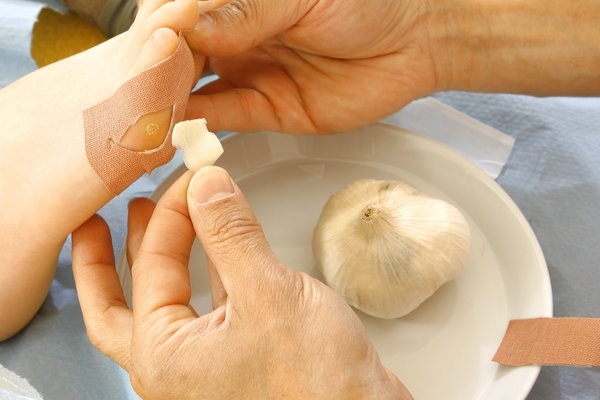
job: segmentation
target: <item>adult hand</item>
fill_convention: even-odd
[[[265,129],[289,132],[316,133],[345,130],[378,120],[394,112],[416,98],[439,89],[435,57],[440,54],[430,50],[428,10],[423,1],[384,0],[373,2],[353,0],[300,1],[246,0],[238,1],[208,0],[199,3],[202,13],[196,30],[186,33],[190,47],[210,57],[209,66],[221,79],[199,90],[198,96],[192,96],[188,105],[188,118],[205,117],[213,131],[224,129],[242,131]]]
[[[148,200],[138,200],[131,203],[127,246],[132,267],[133,309],[127,307],[116,273],[108,228],[100,217],[95,216],[73,233],[73,269],[84,319],[91,342],[128,371],[134,389],[145,399],[311,399],[411,399],[410,395],[397,378],[383,367],[359,319],[344,301],[325,285],[303,273],[294,272],[279,261],[269,247],[260,225],[239,189],[224,170],[216,167],[207,167],[194,174],[186,173],[166,192],[156,206]],[[189,253],[197,236],[208,255],[213,305],[213,312],[199,316],[190,305],[191,293],[188,270]]]
[[[582,0],[575,4],[561,0],[528,1],[416,0],[298,0],[293,2],[272,0],[207,0],[198,2],[201,13],[197,28],[185,35],[190,46],[209,57],[208,65],[220,78],[199,91],[188,103],[188,117],[205,117],[213,131],[224,130],[248,131],[264,129],[287,132],[324,133],[351,129],[375,121],[400,109],[414,99],[436,91],[457,90],[532,94],[540,96],[557,95],[600,95],[600,45],[600,1]]]

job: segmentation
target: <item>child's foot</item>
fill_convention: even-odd
[[[195,0],[145,0],[132,27],[129,31],[85,52],[51,65],[29,75],[0,91],[0,117],[4,126],[0,151],[0,340],[13,335],[31,319],[45,298],[54,274],[56,258],[67,235],[112,198],[86,156],[83,116],[83,111],[112,96],[125,81],[171,56],[180,43],[178,32],[193,28],[199,11]],[[142,117],[122,136],[119,145],[135,151],[154,149],[162,144],[171,126],[172,106]],[[203,59],[196,57],[196,79],[202,67]]]

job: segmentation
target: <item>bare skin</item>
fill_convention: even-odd
[[[380,119],[400,109],[414,99],[437,91],[458,90],[481,92],[511,92],[538,96],[561,95],[600,95],[600,24],[600,1],[585,0],[574,3],[561,0],[384,0],[367,2],[358,0],[300,0],[291,5],[284,1],[262,0],[208,0],[201,3],[209,11],[202,15],[197,29],[188,35],[190,46],[209,57],[208,65],[221,79],[200,90],[188,103],[188,116],[205,116],[211,130],[269,130],[303,133],[327,133],[355,128]]]
[[[85,154],[82,111],[111,96],[122,83],[171,55],[179,43],[177,32],[191,29],[197,18],[198,8],[194,0],[172,2],[165,0],[147,0],[130,31],[89,50],[41,69],[17,81],[0,92],[0,117],[4,126],[3,144],[0,148],[0,181],[3,185],[0,202],[0,341],[18,332],[29,322],[44,300],[55,272],[55,262],[65,238],[113,197],[107,190],[90,165]],[[125,135],[123,145],[135,150],[153,148],[165,138],[168,130],[171,109],[142,117]],[[152,135],[145,134],[149,125],[162,127]],[[202,69],[204,59],[197,56],[197,71]]]

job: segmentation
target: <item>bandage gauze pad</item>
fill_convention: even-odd
[[[184,163],[189,170],[196,171],[205,166],[214,164],[224,151],[220,141],[216,135],[208,130],[205,119],[194,119],[196,120],[181,121],[175,125],[172,136],[172,144],[183,151]]]

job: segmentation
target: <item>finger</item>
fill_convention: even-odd
[[[191,95],[188,100],[186,115],[186,119],[205,118],[208,122],[208,129],[214,132],[230,130],[231,131],[248,132],[262,130],[282,131],[282,128],[270,102],[263,94],[253,89],[243,88],[237,88],[209,95]]]
[[[192,48],[208,56],[223,56],[235,54],[253,47],[268,38],[275,36],[296,23],[309,11],[312,5],[306,1],[291,3],[283,1],[237,1],[209,0],[200,2],[202,12],[193,31],[186,34],[186,38]]]
[[[102,218],[95,215],[72,233],[72,252],[73,272],[78,296],[88,336],[93,345],[128,371],[130,364],[130,351],[132,327],[132,318],[131,313],[127,306],[115,268],[110,233],[108,226]]]
[[[151,200],[143,198],[138,198],[131,201],[128,206],[129,212],[128,211],[126,246],[126,253],[128,264],[131,267],[134,263],[142,241],[145,232],[155,207],[155,203]]]
[[[226,303],[227,299],[227,292],[226,292],[217,270],[213,262],[207,257],[208,274],[210,282],[211,296],[212,306],[213,310],[218,308],[222,306]]]
[[[321,104],[315,99],[307,103],[308,87],[316,84],[314,79],[305,85],[306,78],[301,78],[298,73],[292,77],[290,70],[281,67],[277,62],[257,49],[240,56],[217,60],[212,60],[210,66],[213,71],[222,77],[201,87],[190,96],[186,111],[186,118],[206,118],[212,131],[245,131],[268,130],[296,133],[315,133],[321,129],[310,115],[312,106]],[[294,64],[301,69],[303,61],[291,55],[286,62],[287,66]]]
[[[269,286],[269,280],[285,281],[289,271],[281,265],[269,247],[261,227],[245,198],[224,169],[212,166],[203,168],[195,173],[188,190],[188,207],[198,237],[208,256],[212,261],[229,299],[233,299],[248,296],[248,293],[257,293]]]
[[[210,71],[208,66],[206,62],[206,57],[194,51],[193,50],[192,55],[194,62],[195,71],[194,78],[194,82],[197,82],[202,76],[207,75]]]
[[[139,249],[137,258],[132,267],[132,283],[134,319],[142,321],[156,311],[162,308],[172,306],[181,311],[177,313],[178,318],[185,318],[195,316],[188,306],[191,296],[188,266],[190,253],[195,236],[194,230],[188,215],[186,193],[191,174],[187,172],[175,182],[165,193],[157,204]]]
[[[254,82],[242,82],[240,87],[234,87],[229,83],[220,79],[212,82],[202,87],[189,97],[186,112],[186,119],[205,118],[208,122],[208,127],[212,132],[226,131],[251,132],[261,130],[268,130],[295,133],[317,133],[317,128],[300,105],[304,103],[299,100],[295,85],[287,77],[283,80],[278,69],[271,77],[272,86],[254,88]],[[286,118],[281,118],[281,114],[285,114]]]

